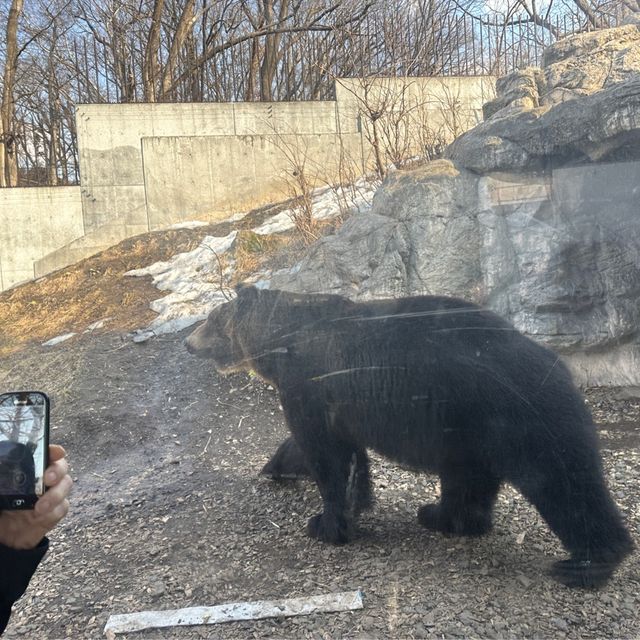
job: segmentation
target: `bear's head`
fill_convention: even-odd
[[[213,359],[216,368],[221,374],[253,369],[262,374],[264,370],[261,364],[270,359],[281,359],[303,331],[312,330],[316,323],[348,313],[353,304],[347,299],[333,295],[301,294],[275,290],[263,290],[249,285],[236,288],[236,299],[215,308],[204,323],[192,332],[185,342],[188,351],[201,357]]]
[[[247,328],[252,321],[255,325],[254,314],[250,312],[255,305],[253,298],[257,298],[257,291],[249,296],[249,290],[254,288],[246,287],[247,293],[242,293],[241,289],[237,290],[237,297],[232,300],[213,309],[206,321],[197,327],[185,340],[185,344],[189,352],[203,358],[211,358],[217,370],[222,373],[228,373],[249,368],[251,363],[245,362],[246,358],[240,338],[242,324]]]

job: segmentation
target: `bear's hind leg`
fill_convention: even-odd
[[[554,474],[547,460],[545,477],[541,480],[539,469],[536,484],[526,480],[516,484],[528,500],[535,506],[552,530],[571,554],[571,558],[554,564],[552,573],[557,580],[570,587],[597,588],[605,584],[623,559],[633,550],[634,545],[604,482],[599,464],[583,465],[579,471],[573,472],[565,466]]]
[[[303,454],[296,442],[294,438],[291,436],[282,442],[275,453],[261,470],[260,475],[265,476],[276,481],[302,478],[310,476],[309,469]]]
[[[462,467],[448,469],[441,472],[441,503],[423,505],[418,511],[418,521],[424,527],[450,535],[479,536],[489,532],[492,526],[492,511],[501,481],[484,470]]]

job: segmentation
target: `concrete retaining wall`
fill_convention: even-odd
[[[116,221],[132,226],[148,227],[141,142],[143,138],[225,136],[228,145],[217,162],[224,166],[226,156],[232,157],[235,152],[234,136],[247,136],[259,134],[321,134],[337,132],[336,102],[300,102],[295,103],[247,103],[84,105],[77,107],[76,116],[80,154],[80,172],[82,179],[82,201],[85,226],[88,231]],[[206,193],[210,186],[202,183],[197,186]]]
[[[338,105],[339,123],[341,130],[349,130],[356,124],[363,137],[364,160],[367,167],[375,167],[373,142],[377,139],[382,152],[381,161],[385,164],[393,163],[399,158],[407,158],[413,156],[427,157],[483,120],[482,105],[495,96],[495,77],[451,77],[443,78],[431,77],[426,78],[344,78],[336,81],[336,100]]]
[[[357,134],[318,133],[298,136],[292,134],[194,137],[142,138],[143,161],[149,228],[158,229],[189,219],[219,220],[228,218],[236,212],[243,211],[290,198],[299,194],[301,190],[294,174],[304,165],[304,178],[310,188],[334,183],[338,175],[361,175],[363,171],[362,162],[361,135]]]
[[[34,271],[34,262],[61,246],[84,235],[80,191],[80,187],[54,187],[50,188],[10,188],[0,189],[0,291],[21,282],[38,276]]]

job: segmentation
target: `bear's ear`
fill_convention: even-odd
[[[258,290],[255,286],[242,283],[240,283],[235,286],[235,290],[236,294],[239,299],[247,301],[256,299],[258,296]]]
[[[249,287],[253,286],[243,282],[240,282],[235,285],[234,289],[237,295],[240,291],[244,289],[251,288]]]

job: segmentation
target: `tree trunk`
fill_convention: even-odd
[[[143,70],[143,82],[144,100],[147,102],[156,102],[156,82],[159,78],[158,59],[158,53],[160,42],[161,24],[161,20],[164,7],[164,0],[154,0],[154,7],[150,29],[145,51]]]
[[[49,119],[50,135],[48,171],[48,186],[57,186],[58,182],[57,170],[57,166],[59,151],[59,93],[55,71],[53,55],[49,55],[48,83]]]
[[[197,57],[196,45],[195,38],[192,32],[188,32],[185,44],[186,52],[186,57],[187,63],[192,71],[189,90],[189,101],[194,102],[203,102],[203,86],[201,82],[201,75],[195,62]]]
[[[275,33],[266,36],[264,46],[264,54],[260,72],[260,92],[262,101],[273,101],[273,82],[280,57],[279,49],[282,38],[282,33]],[[274,22],[274,13],[273,0],[263,0],[264,21],[266,25],[272,25]],[[281,0],[279,15],[278,24],[281,25],[287,14],[289,6],[289,0]]]
[[[592,8],[587,1],[583,0],[574,0],[579,9],[583,12],[592,28],[598,28],[601,24],[602,20],[599,20]]]
[[[178,57],[180,52],[185,45],[187,38],[192,30],[196,20],[195,11],[195,0],[187,0],[177,26],[171,45],[166,65],[162,77],[162,84],[160,96],[160,100],[166,100],[171,91],[173,76],[173,71],[180,68]]]
[[[245,92],[245,101],[254,101],[256,98],[256,79],[260,65],[260,58],[261,46],[259,38],[254,38],[251,43],[251,59],[247,79],[247,84]]]
[[[17,34],[18,24],[23,5],[23,0],[13,0],[9,12],[6,33],[6,58],[4,71],[2,100],[0,107],[0,186],[17,186],[17,143],[15,139],[14,118],[15,120],[14,87],[18,56],[17,43]]]

